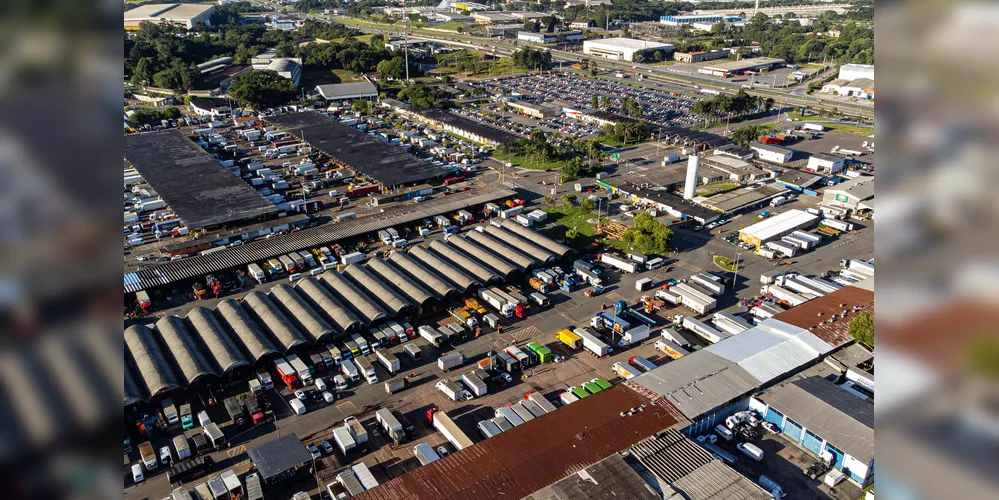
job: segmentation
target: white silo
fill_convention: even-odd
[[[700,162],[700,157],[696,153],[688,157],[688,165],[684,190],[684,199],[688,200],[694,198],[696,194],[696,190],[698,183],[698,178]]]

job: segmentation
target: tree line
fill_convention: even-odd
[[[700,100],[695,103],[693,111],[698,114],[708,118],[724,116],[730,114],[736,116],[741,116],[757,112],[768,113],[773,107],[775,103],[774,98],[750,95],[744,89],[740,89],[736,95],[722,94],[709,99]]]

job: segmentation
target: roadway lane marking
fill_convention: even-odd
[[[229,458],[233,458],[242,454],[246,452],[246,448],[245,445],[238,445],[240,446],[226,450],[226,456]]]
[[[682,261],[676,261],[675,264],[677,266],[693,272],[701,272],[702,268],[697,267]]]
[[[340,403],[336,404],[336,408],[342,412],[349,414],[355,412],[357,409],[356,405],[350,400],[347,400]]]

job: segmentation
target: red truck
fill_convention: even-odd
[[[289,389],[293,390],[301,386],[296,372],[288,362],[282,358],[278,358],[275,362],[275,367],[278,374],[282,380],[288,387]]]
[[[771,136],[765,136],[760,139],[760,142],[763,143],[775,145],[781,145],[782,141],[779,139],[775,137]]]
[[[346,194],[350,197],[358,197],[365,196],[372,193],[377,193],[380,189],[380,185],[376,184],[366,185],[347,190]]]

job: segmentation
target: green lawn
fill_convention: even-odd
[[[348,70],[340,69],[332,70],[317,68],[308,68],[303,70],[299,87],[307,89],[312,89],[317,85],[345,83],[355,81],[363,81],[358,74]]]
[[[498,153],[494,153],[493,158],[499,161],[508,162],[520,167],[535,170],[556,169],[560,169],[570,161],[568,160],[551,160],[539,163],[538,157],[534,156],[529,157],[522,155],[503,155]]]
[[[874,134],[874,127],[866,127],[847,124],[835,123],[826,123],[825,126],[830,129],[863,136],[869,136]]]
[[[741,186],[736,183],[721,182],[705,186],[704,188],[698,189],[696,194],[699,196],[709,196],[734,190],[739,188]]]
[[[736,264],[732,260],[725,257],[718,256],[714,256],[713,261],[715,265],[727,271],[733,272],[737,270]]]
[[[448,30],[457,32],[458,28],[462,28],[464,30],[468,24],[457,21],[449,21],[444,23],[432,26],[429,28],[444,30]]]
[[[608,137],[602,134],[601,134],[596,137],[596,139],[603,144],[614,147],[622,148],[626,146],[626,144],[622,141]],[[627,145],[632,145],[638,144],[646,142],[646,139],[643,137],[633,138],[629,137],[628,140]]]

